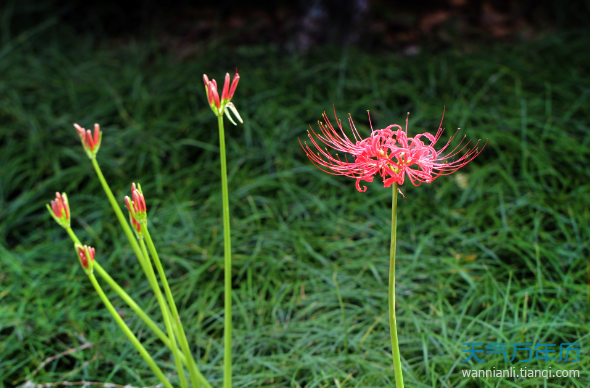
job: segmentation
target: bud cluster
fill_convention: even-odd
[[[77,124],[73,124],[78,133],[85,151],[90,159],[94,159],[100,147],[102,135],[99,124],[94,124],[94,134],[92,135],[91,131],[83,128]]]
[[[95,254],[95,248],[85,245],[83,246],[75,243],[75,249],[81,264],[87,274],[93,273],[93,266]]]
[[[147,224],[147,212],[146,205],[144,197],[142,193],[141,187],[138,183],[137,188],[135,184],[136,183],[132,183],[131,189],[132,201],[127,195],[125,198],[125,202],[127,207],[129,211],[130,222],[131,222],[136,233],[138,238],[142,238],[143,236],[141,225],[143,224]]]
[[[48,210],[57,223],[61,226],[65,228],[70,227],[70,212],[69,205],[66,193],[62,193],[56,192],[56,199],[50,202],[52,206],[47,205]]]
[[[230,77],[229,73],[226,73],[221,99],[220,98],[217,89],[217,83],[213,78],[210,82],[207,75],[203,75],[203,79],[209,104],[214,113],[218,116],[222,116],[225,113],[229,120],[235,125],[235,123],[229,114],[230,109],[240,122],[243,123],[243,121],[234,105],[231,101],[237,87],[240,78],[237,72],[236,73],[230,88]],[[225,109],[229,107],[229,110]]]

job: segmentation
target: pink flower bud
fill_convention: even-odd
[[[229,73],[226,73],[224,85],[221,100],[223,101],[228,100],[228,95],[230,82],[230,78]]]
[[[67,196],[65,193],[56,193],[54,200],[50,201],[50,206],[47,204],[47,208],[50,214],[59,225],[65,228],[70,228],[70,211]]]
[[[80,259],[81,265],[86,269],[88,269],[90,264],[94,261],[95,254],[95,250],[93,247],[87,246],[83,246],[77,245],[77,248]],[[88,251],[89,256],[88,258],[87,252]]]
[[[95,123],[94,128],[94,140],[93,138],[94,145],[98,144],[100,139],[100,127],[98,123]]]
[[[94,149],[94,147],[93,138],[90,130],[87,130],[86,133],[85,143],[84,145],[90,148],[91,151],[95,150]]]
[[[215,114],[219,116],[225,113],[227,114],[225,109],[227,108],[235,91],[239,80],[239,76],[236,69],[236,74],[233,81],[230,85],[231,76],[226,72],[222,93],[220,98],[217,88],[216,80],[212,79],[211,80],[205,75],[203,75],[203,81],[206,88],[207,98],[210,105]]]
[[[147,210],[144,197],[143,194],[139,194],[139,199],[138,206],[140,210],[141,211],[145,212]]]
[[[132,196],[134,204],[140,209],[139,206],[140,201],[139,198],[139,192],[136,190],[135,189],[132,193]]]
[[[214,101],[213,102],[213,97],[210,85],[210,82],[206,74],[203,75],[203,80],[206,88],[207,98],[210,105],[212,105]]]
[[[210,82],[210,86],[211,94],[215,102],[217,109],[220,109],[220,102],[219,95],[218,95],[216,82],[217,81],[213,80]]]
[[[77,124],[73,124],[80,137],[83,146],[88,156],[92,159],[95,157],[101,142],[101,135],[99,123],[94,125],[94,135],[91,130],[86,130]]]
[[[51,201],[51,206],[54,213],[57,217],[62,217],[63,213],[62,212],[62,205],[60,201],[58,200],[53,200],[55,201]]]
[[[85,137],[85,130],[77,124],[73,124],[79,135],[82,139]]]
[[[65,195],[63,196],[58,192],[56,192],[56,199],[51,202],[51,206],[54,213],[58,218],[65,217],[66,221],[70,219],[69,208]]]
[[[237,70],[233,81],[234,82],[232,82],[228,97],[228,100],[231,100],[233,97],[234,93],[236,89],[240,78],[237,72]]]
[[[129,210],[130,220],[134,228],[137,232],[138,238],[142,238],[141,231],[141,224],[146,223],[147,219],[145,199],[143,195],[140,191],[141,187],[138,188],[135,183],[132,183],[131,188],[131,195],[132,201],[127,195],[125,198],[125,202],[128,209]]]
[[[132,224],[134,228],[139,233],[141,230],[140,224],[137,221],[132,215],[131,206],[133,206],[134,212],[138,211],[136,210],[137,208],[135,204],[132,205],[128,196],[125,197],[125,202],[130,214],[130,219]]]
[[[131,208],[130,201],[128,196],[125,197],[125,202],[129,212],[131,213]]]

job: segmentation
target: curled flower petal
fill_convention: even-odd
[[[243,121],[236,108],[234,104],[230,102],[231,103],[226,104],[226,108],[225,113],[228,118],[232,123],[232,124],[237,125],[231,117],[229,113],[229,110],[231,110],[231,111],[236,117],[240,123],[243,123]],[[227,108],[229,109],[228,111]]]

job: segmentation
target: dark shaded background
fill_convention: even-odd
[[[314,46],[326,44],[355,44],[370,50],[399,51],[406,54],[413,54],[424,48],[435,49],[455,44],[466,44],[470,41],[490,39],[498,40],[530,39],[540,32],[560,28],[585,27],[590,19],[590,2],[586,0],[567,1],[499,0],[458,0],[436,1],[432,0],[404,1],[362,0],[234,1],[229,0],[211,1],[175,0],[171,1],[55,0],[43,1],[9,2],[4,15],[4,29],[24,30],[42,22],[50,15],[73,28],[79,34],[91,32],[98,38],[110,38],[111,42],[131,37],[158,39],[163,50],[171,50],[181,57],[189,57],[199,51],[193,45],[204,40],[223,39],[223,44],[244,45],[275,44],[290,52],[303,52]]]

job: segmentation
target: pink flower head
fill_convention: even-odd
[[[213,110],[214,105],[219,111],[220,107],[220,102],[219,95],[217,91],[217,85],[215,80],[209,81],[208,77],[204,73],[203,78],[206,89],[208,100]]]
[[[92,273],[92,269],[95,255],[95,248],[85,245],[83,246],[75,243],[75,248],[77,252],[80,262],[87,274]]]
[[[131,189],[132,201],[127,195],[125,198],[125,202],[130,214],[130,220],[139,238],[142,238],[141,225],[147,222],[147,210],[144,197],[142,193],[140,185],[138,189],[135,184],[136,183],[132,183]]]
[[[60,194],[59,192],[56,192],[56,196],[55,200],[51,201],[51,207],[47,206],[50,213],[57,223],[61,225],[62,227],[67,228],[70,226],[70,211],[67,196],[65,193]]]
[[[95,158],[101,143],[102,135],[99,124],[94,124],[94,134],[89,130],[83,128],[77,124],[73,124],[79,135],[83,146],[88,155],[91,159]]]
[[[390,187],[394,182],[402,186],[406,174],[413,185],[418,186],[422,183],[429,183],[440,176],[451,174],[471,161],[482,151],[477,148],[479,140],[474,148],[468,149],[462,156],[456,157],[469,145],[469,141],[461,147],[462,141],[451,151],[444,155],[443,153],[455,136],[454,134],[441,149],[435,150],[434,146],[444,131],[441,127],[442,121],[436,134],[425,133],[419,134],[414,137],[408,137],[407,131],[408,123],[407,118],[405,131],[397,124],[391,125],[383,129],[373,130],[369,138],[362,139],[349,115],[349,123],[353,133],[354,141],[349,139],[342,128],[341,121],[336,118],[340,131],[335,130],[324,112],[324,123],[320,122],[321,135],[316,134],[312,128],[312,133],[324,144],[337,151],[351,154],[354,161],[349,161],[347,157],[342,160],[338,155],[332,156],[326,147],[324,151],[308,131],[309,139],[319,152],[315,152],[306,144],[301,144],[309,159],[320,169],[331,174],[347,176],[356,179],[356,187],[361,192],[366,191],[366,187],[360,188],[360,181],[372,182],[374,176],[378,174],[383,178],[384,187]],[[327,171],[321,167],[326,167],[333,171]],[[424,140],[428,140],[429,144],[425,144]]]
[[[205,85],[207,97],[210,107],[217,116],[221,116],[225,113],[232,123],[235,123],[226,108],[232,109],[231,110],[241,123],[243,122],[231,100],[232,99],[238,84],[240,78],[236,69],[236,73],[230,87],[230,77],[229,73],[226,73],[225,80],[222,92],[221,99],[220,98],[217,89],[217,84],[215,80],[209,80],[206,74],[203,75],[203,80]]]

